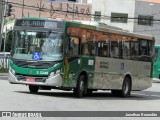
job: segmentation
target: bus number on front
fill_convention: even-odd
[[[44,71],[40,71],[39,74],[44,75],[48,75],[48,72]]]

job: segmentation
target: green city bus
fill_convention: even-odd
[[[39,89],[48,90],[54,89],[69,90],[73,90],[74,95],[78,97],[82,97],[87,94],[91,94],[93,91],[102,90],[111,90],[111,93],[115,96],[127,97],[131,91],[144,90],[152,86],[153,64],[153,58],[152,60],[154,45],[154,37],[131,33],[113,28],[103,27],[98,24],[88,24],[81,21],[69,21],[56,19],[44,18],[22,18],[16,20],[13,30],[11,57],[10,60],[9,75],[8,79],[11,84],[21,84],[28,85],[30,93],[37,93]]]
[[[153,78],[155,78],[160,79],[160,45],[155,45],[154,58],[154,65]]]

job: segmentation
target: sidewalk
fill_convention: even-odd
[[[0,73],[0,80],[8,80],[8,73]]]
[[[153,82],[156,83],[160,83],[160,80],[155,78],[153,78]]]
[[[0,73],[0,76],[8,76],[8,73]]]

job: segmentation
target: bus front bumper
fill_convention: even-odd
[[[20,84],[31,85],[46,86],[56,86],[61,87],[62,85],[62,78],[60,74],[55,75],[54,77],[48,78],[44,81],[46,82],[35,82],[21,81],[16,78],[16,76],[11,73],[9,69],[8,81],[12,84]]]

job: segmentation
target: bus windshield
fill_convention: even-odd
[[[46,32],[24,31],[26,30],[22,31],[15,30],[14,33],[14,46],[13,46],[11,54],[13,58],[18,59],[34,60],[51,61],[55,61],[60,60],[63,58],[63,54],[62,37],[62,33],[58,33],[50,31]]]

